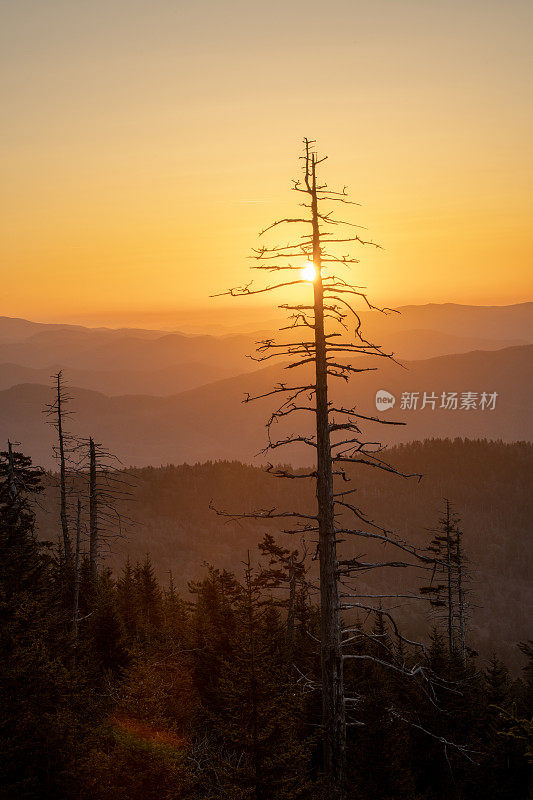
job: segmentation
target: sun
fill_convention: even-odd
[[[312,262],[308,262],[301,268],[301,275],[302,279],[311,282],[315,281],[316,275],[316,268]]]

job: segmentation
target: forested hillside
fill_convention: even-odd
[[[487,658],[495,649],[515,667],[519,662],[516,642],[529,635],[530,627],[533,499],[527,487],[533,466],[533,445],[456,439],[415,442],[391,448],[388,452],[390,462],[406,473],[422,473],[422,479],[373,474],[367,469],[353,475],[358,501],[372,519],[398,532],[404,538],[419,545],[429,541],[445,498],[451,499],[463,521],[465,550],[471,565],[471,644]],[[277,479],[260,469],[237,462],[219,462],[127,470],[131,501],[121,504],[122,513],[135,519],[124,535],[109,542],[107,564],[119,571],[127,555],[133,560],[141,559],[149,552],[160,580],[167,581],[169,569],[181,591],[186,591],[188,581],[200,577],[206,562],[231,570],[239,569],[248,549],[254,549],[265,532],[277,532],[273,522],[232,521],[219,517],[209,506],[237,513],[262,508],[310,510],[313,499],[309,482]],[[56,537],[57,493],[52,487],[37,515],[41,537]],[[411,606],[404,622],[418,633],[426,627],[427,618]],[[379,579],[395,586],[412,587],[417,578],[392,573]],[[349,541],[344,549],[351,554]]]
[[[330,800],[321,769],[318,635],[320,630],[312,552],[305,564],[303,541],[293,541],[290,550],[261,530],[224,524],[208,510],[209,497],[239,508],[289,502],[307,506],[311,499],[306,492],[235,461],[122,472],[133,486],[139,524],[128,540],[112,542],[115,574],[103,565],[95,576],[84,554],[73,593],[64,585],[65,561],[60,549],[40,543],[34,533],[57,532],[57,513],[50,481],[19,452],[0,453],[0,691],[3,703],[0,730],[0,798],[8,800],[242,800]],[[464,662],[449,648],[442,623],[420,618],[415,626],[425,649],[404,637],[414,625],[404,613],[400,632],[380,609],[355,621],[346,651],[345,678],[350,695],[347,736],[347,768],[352,800],[450,800],[525,800],[528,794],[533,688],[533,647],[518,639],[513,649],[520,657],[513,677],[500,657],[478,658],[470,645]],[[464,520],[464,543],[475,577],[474,627],[466,632],[469,646],[484,628],[492,653],[522,634],[517,595],[503,595],[501,582],[521,588],[528,554],[527,524],[531,511],[522,482],[531,466],[531,445],[454,441],[434,441],[397,448],[389,454],[398,466],[417,464],[427,473],[422,483],[403,482],[396,490],[360,478],[360,491],[371,510],[397,522],[402,532],[422,541],[426,513],[433,524],[443,492],[453,491]],[[523,501],[507,505],[505,500],[512,484]],[[32,509],[34,497],[41,498],[37,528]],[[157,575],[147,549],[153,549]],[[201,565],[204,556],[215,565]]]

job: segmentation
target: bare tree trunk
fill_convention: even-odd
[[[78,497],[77,506],[76,531],[76,540],[74,572],[74,591],[73,608],[72,631],[72,637],[75,645],[77,641],[78,627],[79,603],[80,573],[80,550],[81,528],[81,502]]]
[[[290,662],[292,660],[294,649],[295,608],[296,604],[296,594],[297,584],[296,571],[294,561],[294,555],[291,554],[289,561],[289,595],[287,621],[287,655]]]
[[[98,571],[98,508],[97,485],[96,452],[94,441],[91,436],[89,440],[90,459],[89,470],[89,552],[90,572],[92,580],[96,582]]]
[[[313,239],[313,261],[316,271],[314,283],[314,313],[316,357],[315,361],[316,389],[317,479],[321,612],[322,714],[324,752],[324,765],[330,800],[343,800],[345,796],[345,768],[346,754],[345,709],[340,615],[337,578],[337,564],[332,467],[328,406],[328,383],[324,326],[323,289],[321,271],[322,265],[316,183],[315,155],[312,154],[312,187],[311,204]]]
[[[446,517],[445,521],[446,543],[446,555],[448,606],[448,640],[450,656],[454,653],[455,649],[454,624],[454,608],[453,585],[452,545],[451,538],[452,527],[451,523],[450,504],[446,499]]]
[[[248,551],[246,570],[246,610],[250,655],[250,679],[252,726],[252,734],[254,777],[255,781],[254,794],[256,800],[263,800],[264,796],[262,760],[259,743],[259,724],[258,691],[256,669],[255,639],[256,635],[252,593],[252,584],[250,556]]]
[[[8,439],[8,489],[10,501],[15,504],[18,494],[15,475],[15,471],[12,444]]]
[[[348,353],[393,358],[361,335],[361,319],[347,298],[362,298],[369,309],[375,308],[362,291],[334,273],[322,277],[322,264],[348,266],[358,261],[348,255],[336,255],[334,248],[345,241],[378,247],[353,233],[349,235],[335,234],[338,225],[351,224],[332,217],[333,211],[321,212],[318,204],[334,202],[350,203],[345,188],[338,192],[317,181],[316,168],[325,158],[318,158],[313,149],[314,142],[305,138],[304,179],[295,181],[293,189],[307,196],[301,216],[278,219],[262,231],[262,235],[282,224],[311,225],[311,231],[292,244],[254,249],[254,257],[259,263],[255,268],[273,272],[288,270],[291,276],[256,290],[250,284],[221,293],[232,297],[260,294],[312,281],[314,294],[313,306],[309,301],[279,304],[279,308],[290,311],[291,324],[279,330],[303,328],[315,341],[277,341],[268,338],[258,343],[256,360],[260,362],[276,356],[291,358],[290,369],[314,363],[315,376],[303,378],[305,385],[278,384],[272,391],[256,396],[247,395],[245,403],[271,395],[285,398],[267,423],[268,443],[262,453],[299,442],[314,448],[317,468],[308,474],[296,476],[292,470],[269,465],[268,472],[283,478],[313,478],[316,482],[317,512],[311,516],[297,512],[280,513],[275,509],[242,514],[237,517],[258,519],[288,517],[295,519],[294,528],[284,529],[284,533],[318,532],[321,617],[322,727],[327,800],[346,800],[346,721],[343,668],[344,659],[358,656],[343,653],[341,645],[351,643],[342,639],[341,608],[372,609],[365,596],[346,593],[345,585],[339,586],[340,575],[350,577],[363,569],[390,566],[411,566],[407,563],[386,562],[361,565],[355,560],[337,562],[335,508],[356,516],[358,527],[361,521],[370,524],[345,496],[355,490],[333,494],[333,465],[340,464],[339,474],[350,480],[343,470],[343,464],[365,464],[396,474],[396,470],[376,457],[372,443],[362,441],[359,419],[386,424],[396,423],[358,414],[355,408],[337,407],[328,401],[328,382],[330,377],[348,380],[351,375],[363,370],[344,361]],[[316,436],[291,435],[278,439],[272,436],[274,423],[304,411],[314,412],[316,422]],[[300,255],[313,260],[315,276],[295,279],[298,268],[296,260]],[[415,551],[378,526],[379,539],[417,557]],[[342,535],[367,536],[359,529],[342,527]],[[346,335],[338,329],[348,331],[347,319],[355,323],[355,333]],[[325,334],[325,317],[337,331]],[[334,432],[343,430],[347,438],[338,442]],[[223,516],[236,516],[216,511]]]
[[[459,642],[461,661],[464,666],[466,662],[466,643],[465,620],[465,606],[464,597],[463,574],[463,556],[461,544],[461,531],[457,528],[456,537],[457,578],[457,597],[458,607],[459,629]]]
[[[67,570],[72,564],[72,550],[69,532],[67,514],[66,485],[66,464],[63,425],[63,415],[64,411],[62,406],[63,398],[63,392],[61,382],[62,374],[60,370],[57,375],[57,398],[56,402],[57,420],[57,426],[60,462],[60,516],[63,538],[63,543],[65,559]]]

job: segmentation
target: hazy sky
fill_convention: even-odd
[[[329,157],[326,179],[346,184],[362,206],[350,212],[386,249],[379,253],[363,251],[353,278],[387,303],[424,302],[510,303],[531,299],[532,74],[533,3],[529,1],[359,0],[245,2],[205,0],[1,0],[2,170],[1,225],[3,275],[0,314],[45,319],[83,319],[83,314],[134,321],[147,314],[167,314],[179,306],[207,306],[209,293],[247,279],[247,256],[259,230],[274,218],[294,212],[297,196],[289,191],[303,135],[315,138]]]

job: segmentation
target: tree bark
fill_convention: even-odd
[[[313,238],[313,261],[316,272],[314,283],[314,300],[316,391],[317,486],[321,611],[322,722],[323,728],[324,769],[328,785],[328,797],[332,800],[345,800],[345,771],[346,753],[345,710],[340,615],[337,579],[336,537],[334,527],[334,504],[332,466],[328,406],[328,383],[324,319],[321,251],[316,182],[316,159],[312,153],[311,175],[312,181],[311,206]]]
[[[295,610],[296,604],[297,581],[294,560],[294,556],[291,554],[289,561],[289,595],[287,621],[287,655],[289,662],[292,662],[294,647]]]
[[[90,572],[92,580],[96,582],[98,571],[98,509],[97,486],[96,451],[94,442],[91,436],[89,440],[90,457],[89,472],[89,552]]]
[[[76,532],[75,565],[74,563],[74,592],[73,607],[72,630],[72,637],[75,645],[77,641],[78,629],[79,601],[80,575],[80,550],[81,528],[81,502],[78,498],[77,505]]]
[[[445,521],[446,541],[447,572],[448,610],[448,640],[450,657],[452,656],[455,650],[454,623],[454,608],[453,585],[453,575],[452,552],[451,532],[452,532],[450,508],[450,503],[446,499],[446,517]]]
[[[72,565],[72,551],[68,525],[67,512],[66,487],[66,464],[63,427],[62,389],[61,382],[61,371],[57,376],[57,426],[59,445],[60,467],[60,516],[62,531],[65,560],[67,568]]]
[[[459,643],[461,660],[464,667],[466,663],[466,647],[465,614],[464,592],[463,581],[463,557],[461,543],[461,531],[457,527],[456,536],[456,548],[457,570],[457,595],[458,607],[459,629]]]
[[[13,456],[12,444],[10,440],[8,440],[8,491],[10,500],[13,504],[16,502],[18,494],[15,475],[14,459]]]

